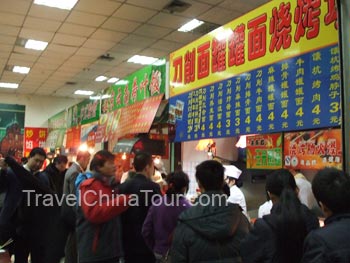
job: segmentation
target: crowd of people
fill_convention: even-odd
[[[196,167],[195,175],[201,195],[191,201],[185,198],[189,183],[189,176],[183,171],[173,171],[166,175],[161,184],[155,178],[155,164],[151,154],[143,152],[136,153],[133,162],[133,170],[125,173],[121,183],[116,176],[115,156],[107,150],[98,151],[93,156],[87,151],[78,151],[76,161],[67,169],[68,160],[67,156],[59,155],[41,172],[42,166],[47,157],[43,148],[34,148],[30,153],[25,164],[20,164],[10,157],[0,158],[0,190],[2,194],[0,217],[0,246],[10,239],[14,241],[5,248],[14,256],[15,263],[36,263],[60,263],[63,257],[66,263],[132,263],[231,262],[279,262],[283,263],[350,262],[349,226],[350,220],[350,178],[342,171],[332,168],[321,169],[315,176],[311,184],[301,186],[298,179],[306,179],[292,171],[280,169],[267,176],[266,191],[269,201],[263,206],[264,210],[254,224],[250,222],[243,193],[236,184],[241,172],[234,167],[223,165],[215,160],[204,161]],[[319,227],[319,221],[312,208],[318,204],[325,217],[324,227]],[[303,186],[312,191],[312,198],[301,195]]]

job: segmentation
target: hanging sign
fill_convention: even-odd
[[[196,140],[213,137],[227,137],[245,134],[266,133],[340,126],[340,74],[336,8],[331,1],[314,1],[310,4],[303,1],[284,2],[272,1],[216,30],[170,55],[170,85],[169,122],[176,125],[176,141]]]

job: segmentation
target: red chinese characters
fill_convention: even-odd
[[[125,106],[129,104],[130,94],[129,88],[127,84],[124,89],[124,93],[123,102]]]
[[[143,97],[146,98],[146,95],[147,87],[149,83],[148,77],[147,73],[144,74],[144,78],[141,82],[140,85],[140,89],[143,93]]]
[[[195,48],[193,48],[192,51],[187,51],[185,55],[185,73],[184,71],[185,77],[185,84],[192,82],[195,80],[195,56],[196,58]]]
[[[157,70],[153,70],[152,73],[150,85],[150,88],[151,96],[155,95],[160,93],[160,87],[162,78],[161,73],[161,72]]]
[[[221,72],[225,70],[226,68],[226,39],[218,40],[215,37],[212,41],[212,67],[211,72],[213,73],[217,72]]]
[[[210,42],[209,41],[204,43],[197,48],[197,52],[198,56],[197,58],[198,72],[197,76],[199,80],[200,79],[207,77],[209,75],[210,59],[210,54],[209,50],[210,46]]]
[[[320,21],[319,16],[321,12],[320,10],[321,0],[298,0],[297,7],[295,8],[295,12],[294,21],[296,25],[296,29],[294,37],[295,42],[299,42],[300,38],[306,34],[307,39],[311,39],[317,37],[319,33]]]
[[[121,93],[121,88],[118,88],[116,99],[116,105],[119,106],[121,105],[121,97],[122,93],[121,95],[122,91]]]
[[[182,83],[182,76],[183,72],[182,65],[182,56],[179,56],[173,60],[173,65],[172,65],[174,69],[175,70],[173,80],[171,80],[175,83]]]
[[[238,26],[237,26],[233,32],[234,33],[229,36],[228,43],[228,66],[231,67],[236,65],[236,66],[244,64],[245,60],[244,56],[245,54],[244,50],[245,46],[245,26],[246,25],[242,24]]]
[[[248,27],[249,31],[248,36],[248,60],[253,60],[262,57],[266,54],[266,25],[265,23],[267,19],[267,14],[263,14],[253,19],[248,22]]]
[[[131,99],[134,103],[135,102],[137,98],[137,91],[138,87],[137,82],[137,77],[134,77],[133,82],[132,88]]]
[[[269,31],[272,36],[269,49],[271,53],[275,50],[279,51],[283,45],[283,49],[286,49],[290,47],[292,38],[290,32],[291,34],[291,23],[292,17],[290,11],[290,3],[284,4],[286,3],[281,3],[278,10],[275,6],[272,11],[272,16],[270,20],[270,26]]]
[[[328,25],[332,23],[334,23],[334,26],[337,30],[338,28],[337,11],[337,7],[335,1],[336,0],[323,0],[327,2],[327,12],[324,18],[324,21],[326,25]]]

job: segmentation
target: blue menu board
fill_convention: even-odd
[[[175,123],[176,131],[175,141],[196,140],[206,138],[219,138],[247,134],[302,130],[339,126],[341,121],[340,98],[340,80],[339,49],[336,45],[291,58],[238,75],[229,79],[170,98],[169,121]]]

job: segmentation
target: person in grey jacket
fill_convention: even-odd
[[[311,232],[307,237],[304,243],[304,252],[301,263],[323,263],[346,262],[350,262],[350,233],[349,229],[350,221],[350,178],[342,171],[332,168],[325,168],[317,173],[312,183],[312,190],[326,218],[324,227]]]
[[[197,200],[195,206],[184,211],[180,216],[174,234],[172,246],[170,252],[172,262],[180,263],[183,262],[212,262],[229,263],[241,262],[239,251],[240,242],[249,231],[249,223],[247,219],[243,214],[238,204],[227,203],[227,197],[222,191],[224,180],[224,168],[221,163],[214,160],[209,160],[203,162],[196,167],[196,178],[202,193]]]

